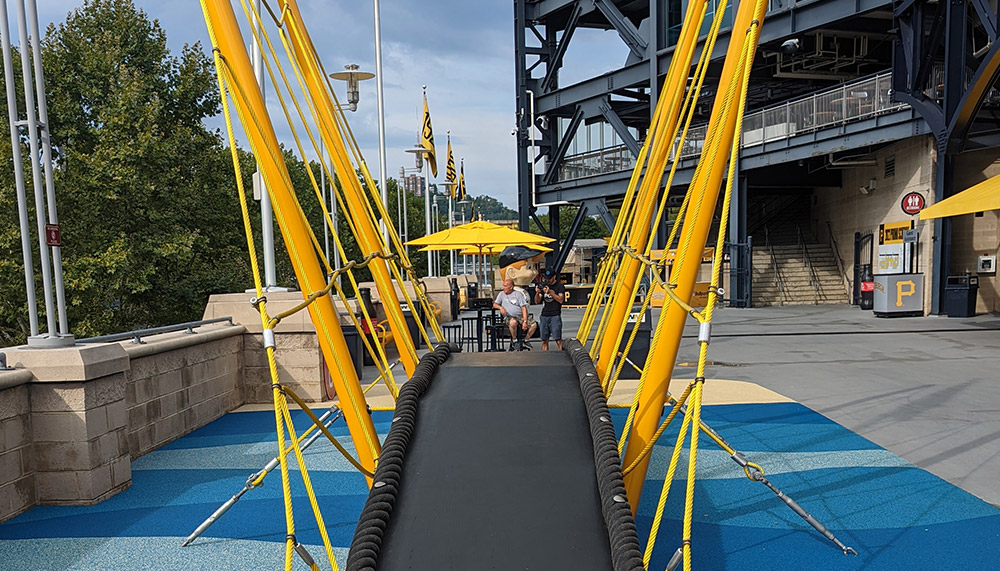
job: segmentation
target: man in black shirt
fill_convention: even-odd
[[[558,349],[562,350],[562,332],[561,309],[562,305],[565,300],[565,287],[560,281],[557,273],[552,269],[546,269],[539,275],[540,279],[536,285],[534,300],[535,304],[544,302],[540,317],[540,335],[542,343],[542,350],[547,351],[550,338],[555,339]]]

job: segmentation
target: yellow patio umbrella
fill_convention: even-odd
[[[554,239],[527,232],[518,231],[514,229],[484,221],[474,221],[409,241],[405,244],[413,246],[430,246],[436,250],[475,248],[485,251],[488,246],[533,245],[551,243]]]
[[[518,245],[533,246],[553,242],[554,239],[539,235],[520,231],[484,221],[475,221],[409,241],[405,244],[415,246],[424,246],[429,250],[474,249],[480,256],[488,252],[488,248],[500,246],[501,251],[505,246]]]
[[[498,255],[510,245],[494,245],[483,249],[481,253],[484,255]],[[547,247],[535,244],[529,246],[532,250],[536,250],[542,254],[552,252],[552,248]],[[479,255],[479,249],[472,247],[461,250],[460,255]],[[433,248],[431,247],[421,248],[421,251]],[[520,246],[525,244],[516,244]]]

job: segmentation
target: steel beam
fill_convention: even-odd
[[[551,184],[559,170],[559,167],[569,147],[584,116],[583,110],[578,107],[575,111],[560,141],[558,146],[552,155],[546,172],[543,178],[543,184]]]
[[[763,26],[760,40],[762,44],[812,29],[821,27],[829,23],[865,13],[877,9],[891,7],[891,2],[884,0],[830,0],[790,8],[767,16],[767,25]],[[649,61],[641,61],[541,96],[536,100],[536,112],[544,114],[576,105],[584,101],[618,89],[640,86],[649,87]],[[723,57],[728,47],[731,30],[723,30],[719,35],[713,54],[713,60]],[[658,55],[657,69],[668,70],[673,51],[669,48]]]
[[[579,18],[582,13],[582,8],[577,1],[572,11],[571,15],[567,24],[553,54],[547,63],[545,75],[541,81],[540,86],[540,91],[544,93],[549,91],[557,84],[558,72],[562,65],[562,60],[569,44],[575,31]],[[547,33],[554,33],[554,31],[547,29]]]
[[[646,59],[648,43],[646,39],[641,36],[636,28],[621,12],[610,0],[594,0],[595,6],[615,29],[625,44],[635,56],[641,59]]]
[[[598,105],[598,109],[605,119],[612,127],[633,155],[634,157],[638,157],[640,150],[640,146],[628,130],[624,123],[614,110],[609,97],[607,96],[602,99]]]

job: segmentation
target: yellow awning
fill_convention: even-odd
[[[942,201],[923,209],[920,213],[919,218],[925,220],[991,210],[1000,209],[1000,174],[986,180]]]

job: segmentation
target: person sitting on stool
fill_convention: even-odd
[[[525,295],[518,291],[514,291],[514,281],[506,278],[503,283],[503,290],[498,294],[492,308],[498,309],[503,317],[511,335],[511,344],[509,350],[514,351],[517,338],[517,326],[520,325],[525,332],[525,339],[529,338],[534,332],[537,326],[532,316],[528,314],[527,308],[529,303]],[[516,348],[520,350],[531,347],[521,342]]]
[[[536,303],[544,302],[540,317],[541,327],[542,351],[549,351],[549,338],[555,339],[558,350],[562,350],[562,332],[561,307],[565,300],[565,288],[559,280],[558,274],[552,269],[546,269],[539,275],[540,279],[536,285],[534,297]]]

